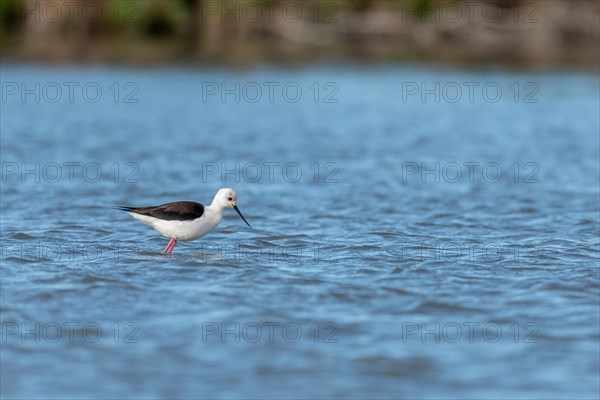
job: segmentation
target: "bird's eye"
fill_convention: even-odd
[[[232,197],[228,197],[228,201],[232,201],[233,200]]]

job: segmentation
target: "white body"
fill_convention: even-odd
[[[199,218],[190,221],[164,220],[142,215],[132,212],[127,212],[132,216],[142,222],[150,226],[168,238],[174,238],[179,241],[190,241],[195,240],[204,236],[214,229],[221,222],[223,213],[221,208],[218,212],[209,206],[205,208],[203,215]]]

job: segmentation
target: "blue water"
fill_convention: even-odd
[[[1,69],[2,247],[1,288],[1,393],[3,398],[573,398],[596,399],[600,390],[599,191],[599,78],[572,72],[518,73],[498,70],[464,71],[428,66],[331,67],[317,66],[295,70],[264,68],[256,70],[195,69],[57,68],[4,64]],[[189,199],[207,204],[221,186],[236,188],[239,207],[255,230],[250,230],[231,209],[215,232],[195,242],[179,243],[171,256],[160,254],[169,240],[111,205],[144,206]]]

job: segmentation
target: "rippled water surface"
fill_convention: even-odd
[[[270,397],[405,398],[597,398],[599,388],[599,121],[598,78],[572,73],[523,73],[460,71],[422,67],[313,67],[299,70],[261,69],[253,71],[201,70],[60,69],[6,65],[2,67],[2,149],[1,390],[4,398],[153,398],[266,398]],[[155,205],[180,199],[209,203],[219,187],[235,187],[239,206],[255,230],[249,230],[231,209],[217,230],[196,242],[179,243],[171,256],[160,254],[168,240],[111,205]],[[477,83],[470,99],[468,82]]]

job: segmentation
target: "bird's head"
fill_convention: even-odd
[[[252,228],[246,220],[237,206],[237,194],[233,189],[229,188],[221,188],[217,193],[213,201],[213,205],[215,203],[219,205],[224,208],[229,207],[233,208],[239,215],[246,224],[251,228]]]
[[[235,207],[237,204],[237,194],[233,189],[229,188],[222,188],[216,193],[215,199],[220,206],[225,207]]]

